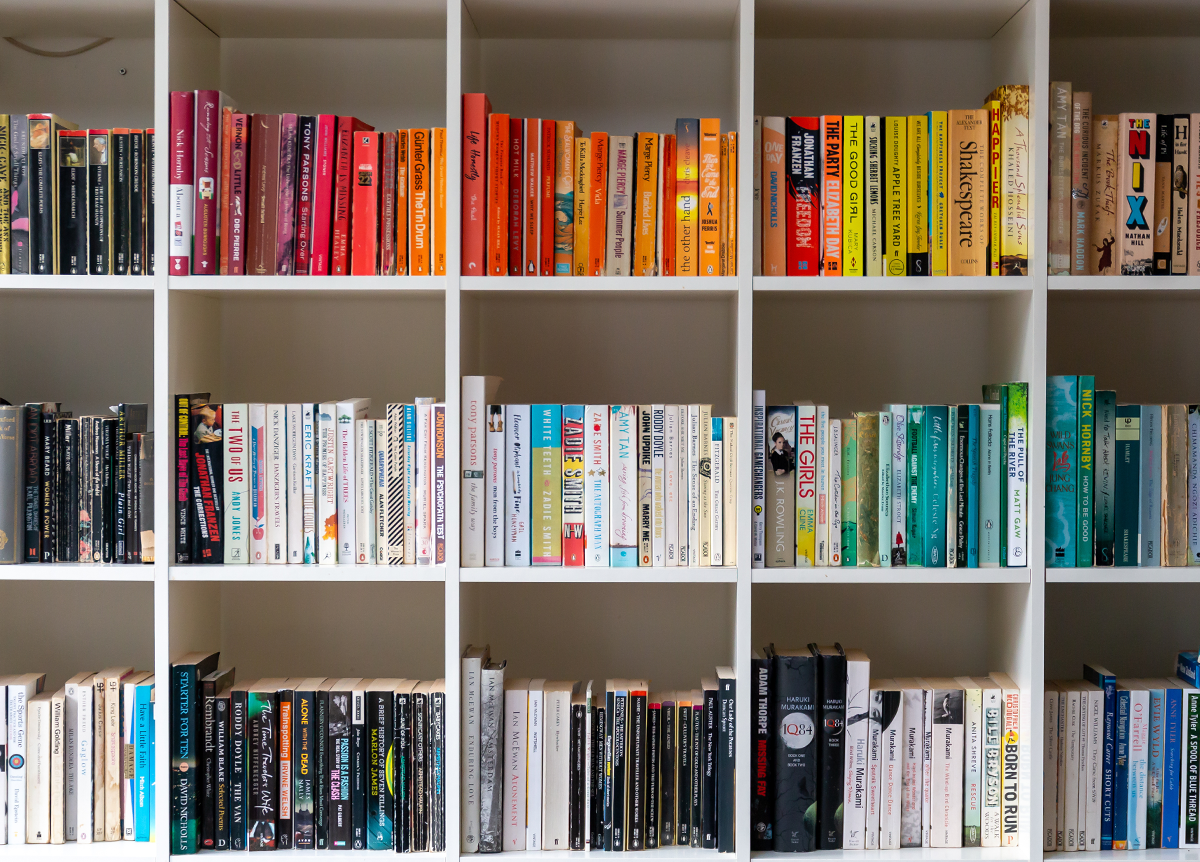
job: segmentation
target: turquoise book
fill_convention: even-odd
[[[1000,535],[1003,531],[1000,515],[1001,507],[1000,479],[1002,471],[1000,415],[1000,406],[996,404],[979,405],[980,428],[979,435],[979,460],[978,465],[979,485],[978,514],[979,561],[980,567],[1000,567]]]
[[[1075,567],[1076,561],[1077,478],[1079,387],[1078,377],[1070,375],[1055,375],[1047,378],[1046,479],[1045,562],[1049,567]]]
[[[150,782],[153,769],[152,752],[152,701],[151,696],[153,684],[143,684],[136,685],[134,716],[135,720],[134,737],[134,837],[136,841],[149,841],[151,812],[150,804]]]
[[[925,522],[924,526],[926,567],[943,567],[947,565],[946,554],[948,489],[947,458],[949,410],[946,405],[926,405],[925,410],[925,428],[922,458],[921,485]]]
[[[1096,396],[1094,375],[1079,375],[1078,444],[1079,448],[1077,489],[1076,562],[1077,567],[1092,567],[1094,558],[1094,523],[1093,519],[1095,478],[1095,418]]]
[[[1140,439],[1141,405],[1117,405],[1116,412],[1115,520],[1115,566],[1137,566],[1139,554],[1140,464]]]
[[[1114,562],[1115,530],[1115,468],[1116,392],[1111,390],[1095,392],[1094,454],[1095,458],[1093,477],[1093,542],[1095,549],[1095,566],[1112,566]]]
[[[924,513],[922,508],[921,485],[921,459],[923,440],[924,407],[909,405],[908,410],[907,427],[908,465],[906,504],[907,502],[907,532],[908,546],[907,565],[920,567],[925,565]]]
[[[978,568],[980,561],[979,522],[980,500],[980,405],[973,404],[961,406],[959,411],[966,410],[968,415],[968,428],[966,464],[967,474],[967,568]]]
[[[154,704],[156,700],[155,695],[155,685],[149,686],[150,693],[151,707],[148,712],[149,730],[149,781],[148,807],[149,825],[148,842],[156,842],[156,794],[157,770],[154,765],[156,761],[156,724]]]
[[[532,564],[536,566],[549,565],[560,566],[562,562],[562,452],[561,444],[562,406],[557,404],[533,404],[531,408],[530,436],[531,500],[531,542]]]

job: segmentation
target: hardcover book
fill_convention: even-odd
[[[1087,275],[1119,274],[1118,222],[1118,204],[1121,200],[1118,172],[1121,161],[1119,141],[1120,118],[1115,115],[1094,115],[1092,126],[1092,154],[1090,162],[1092,177],[1090,196],[1090,230]]]
[[[796,438],[797,408],[788,406],[767,407],[766,428],[768,446],[769,477],[767,483],[767,512],[766,567],[791,567],[796,564],[795,547],[795,504]]]
[[[1076,539],[1079,450],[1079,378],[1075,376],[1051,376],[1047,378],[1046,485],[1046,565],[1052,567],[1075,566],[1077,557]]]
[[[1153,139],[1155,132],[1156,115],[1123,113],[1118,118],[1119,131],[1118,136],[1119,157],[1118,170],[1119,209],[1118,259],[1121,275],[1149,275],[1153,273],[1153,232],[1151,226],[1155,212],[1153,165],[1154,161]]]
[[[786,200],[784,215],[786,227],[786,274],[794,276],[819,276],[821,263],[821,158],[820,119],[816,117],[787,117],[785,134]]]

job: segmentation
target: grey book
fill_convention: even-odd
[[[480,825],[478,849],[482,853],[498,853],[502,851],[504,784],[502,772],[503,756],[504,675],[505,661],[497,663],[489,661],[482,667],[480,685],[480,767],[479,771]]]

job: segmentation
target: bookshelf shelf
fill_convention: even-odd
[[[883,862],[888,859],[897,862],[937,862],[941,860],[948,862],[1022,862],[1031,858],[1026,849],[1021,847],[1003,848],[905,848],[898,851],[879,850],[831,851],[816,851],[811,854],[815,860],[853,860],[862,859],[871,862]],[[752,853],[752,858],[758,860],[785,860],[792,854],[762,851]]]
[[[0,291],[25,291],[29,292],[44,291],[102,291],[118,293],[152,293],[156,286],[158,276],[98,276],[86,275],[82,276],[11,274],[0,275]]]
[[[753,569],[751,583],[758,584],[1030,584],[1031,572],[1029,568],[978,568],[974,569],[907,567],[877,568],[803,568]]]
[[[226,292],[330,292],[418,292],[445,293],[448,278],[444,276],[339,276],[313,277],[291,276],[228,276],[169,276],[168,281],[171,291],[184,291],[202,294],[216,294]]]
[[[585,278],[464,276],[460,279],[462,292],[515,292],[538,291],[585,292],[635,292],[642,293],[665,292],[715,292],[736,293],[739,282],[738,277],[627,277],[589,277]]]
[[[169,569],[169,579],[173,581],[211,582],[269,582],[292,583],[317,582],[445,582],[447,568],[443,565],[431,566],[363,566],[343,564],[330,566],[280,565],[172,565]]]
[[[33,563],[0,567],[0,580],[11,581],[69,581],[92,582],[139,582],[152,583],[155,579],[155,567],[151,564],[128,564],[122,565],[100,564],[52,563]]]
[[[467,568],[460,568],[459,579],[462,583],[593,583],[597,584],[652,583],[735,583],[737,579],[737,567],[715,567],[703,568],[681,567],[622,568],[590,567],[501,567]]]
[[[1151,583],[1172,584],[1200,583],[1200,567],[1095,567],[1091,568],[1046,568],[1046,583],[1081,584],[1147,584]]]
[[[7,845],[4,852],[4,858],[14,860],[61,860],[84,859],[154,859],[158,853],[158,843],[153,842],[118,841],[120,842],[94,842],[83,846],[72,842],[59,845]]]
[[[1110,293],[1127,293],[1135,295],[1192,294],[1200,291],[1200,276],[1191,275],[1163,277],[1131,276],[1090,276],[1057,275],[1048,277],[1048,287],[1050,291],[1084,291]]]
[[[1006,278],[993,278],[984,276],[958,277],[888,277],[884,276],[831,278],[820,277],[754,276],[753,291],[813,292],[946,293],[996,294],[1035,290],[1034,279],[1028,277]]]

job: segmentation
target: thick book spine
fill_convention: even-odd
[[[796,455],[797,407],[766,407],[767,482],[766,495],[766,567],[793,567],[796,563],[795,544]]]
[[[214,776],[216,786],[214,795],[216,808],[214,823],[214,848],[220,850],[229,849],[231,826],[230,820],[229,769],[229,728],[230,696],[225,696],[215,698],[214,713],[215,769]],[[144,686],[138,685],[139,712],[144,708],[148,716],[150,708],[147,689],[145,702],[141,699]],[[139,786],[149,778],[139,771],[138,778]],[[149,840],[149,831],[147,822],[146,837],[139,836],[137,840]],[[144,732],[143,725],[138,726],[139,735]]]
[[[253,691],[248,693],[249,753],[250,789],[248,811],[248,844],[250,850],[275,850],[277,845],[276,823],[279,812],[279,776],[276,741],[280,730],[276,692]]]
[[[585,549],[585,566],[607,566],[609,561],[609,412],[606,405],[588,405],[584,411],[585,448],[584,453],[585,480],[584,487],[584,521],[586,530]]]
[[[194,225],[192,275],[218,275],[217,229],[220,193],[218,182],[220,175],[219,154],[221,131],[221,94],[214,90],[196,90],[195,95],[195,182],[200,191],[194,198]],[[127,224],[125,230],[118,230],[117,247],[118,265],[120,267],[121,245],[128,242]],[[118,225],[122,217],[118,215]]]
[[[841,849],[843,826],[838,811],[843,799],[843,773],[846,753],[845,744],[846,700],[847,692],[846,659],[844,655],[823,653],[817,659],[820,666],[817,711],[817,734],[819,773],[817,822],[818,846],[822,849]]]
[[[675,180],[674,193],[675,198],[674,219],[675,238],[674,259],[674,275],[683,276],[699,275],[698,227],[700,180],[700,120],[693,118],[676,120]]]
[[[1140,434],[1140,460],[1139,528],[1138,565],[1156,567],[1163,563],[1162,538],[1163,515],[1162,478],[1165,411],[1163,405],[1143,405],[1141,411]]]
[[[243,689],[235,689],[230,692],[229,734],[229,847],[234,850],[247,850],[248,832],[248,732],[247,711],[248,705],[247,692]]]
[[[786,117],[785,125],[786,207],[784,216],[786,228],[786,274],[794,276],[815,276],[820,274],[821,230],[820,214],[821,210],[821,163],[820,122],[819,117]]]
[[[1075,566],[1077,558],[1076,540],[1079,451],[1079,379],[1075,376],[1051,376],[1047,378],[1046,483],[1046,506],[1045,561],[1047,566],[1056,567]]]
[[[816,850],[818,790],[818,670],[816,657],[804,655],[778,655],[773,658],[771,711],[779,727],[774,739],[775,769],[773,843],[776,852]]]
[[[646,836],[645,845],[647,849],[657,849],[661,842],[659,825],[661,818],[660,802],[662,789],[661,785],[662,775],[659,769],[661,758],[662,724],[663,709],[661,703],[652,699],[648,704],[646,759],[647,768],[646,777]]]
[[[581,405],[562,405],[562,547],[561,551],[563,566],[585,566],[585,547],[586,541],[584,499],[585,471],[585,407]]]
[[[716,847],[719,852],[735,853],[735,828],[736,794],[735,790],[736,738],[735,704],[736,692],[736,679],[718,674],[717,699],[718,725],[715,753],[715,788],[714,813],[716,833]],[[730,671],[726,669],[720,672],[726,674]]]
[[[1180,832],[1181,790],[1183,779],[1181,759],[1183,755],[1182,743],[1183,733],[1183,689],[1169,686],[1164,689],[1164,761],[1162,799],[1162,831],[1161,846],[1165,849],[1175,849],[1179,847]]]
[[[637,442],[637,405],[611,405],[609,420],[609,464],[610,490],[609,523],[609,566],[636,566],[638,562],[637,519],[637,464],[635,454]]]
[[[113,139],[107,130],[89,130],[87,155],[88,171],[88,273],[95,275],[106,275],[112,273],[111,246],[112,230],[110,201],[112,169],[110,158],[110,145]]]
[[[1028,566],[1027,549],[1029,524],[1028,467],[1028,383],[1018,382],[1006,385],[1007,432],[1006,437],[1007,455],[1005,503],[1007,508],[1007,566],[1012,567]]]
[[[855,413],[856,487],[855,494],[856,510],[855,531],[857,544],[856,553],[856,565],[862,567],[878,567],[880,550],[879,476],[880,458],[880,414],[872,412]]]
[[[811,405],[804,405],[797,408],[796,456],[796,565],[802,567],[813,567],[817,564],[816,547],[816,489],[817,437],[817,408]]]
[[[562,423],[562,409],[560,405],[532,405],[531,409],[530,446],[531,487],[539,487],[543,490],[534,500],[532,523],[532,565],[562,565],[562,447],[561,443]]]
[[[1077,471],[1076,526],[1076,565],[1080,567],[1091,567],[1094,560],[1094,524],[1095,468],[1095,420],[1096,396],[1094,375],[1080,375],[1078,379],[1078,412],[1077,435],[1078,448]]]
[[[50,405],[32,403],[25,405],[23,436],[23,450],[24,462],[23,481],[18,485],[23,485],[23,515],[24,543],[22,562],[39,562],[41,558],[41,530],[40,526],[41,504],[41,429],[43,408]]]
[[[1120,225],[1117,238],[1119,269],[1121,275],[1153,275],[1154,230],[1151,225],[1155,218],[1154,146],[1156,114],[1121,113],[1119,117],[1118,147],[1119,213]]]

